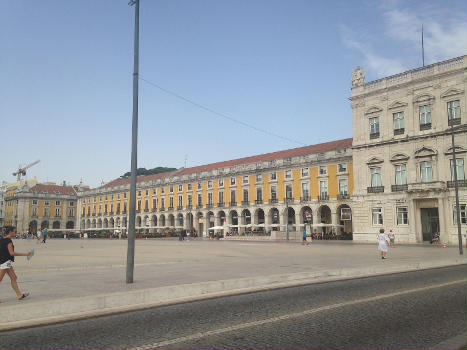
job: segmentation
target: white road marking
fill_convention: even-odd
[[[244,323],[224,328],[217,329],[204,332],[198,332],[187,336],[135,347],[127,349],[129,350],[147,350],[180,343],[197,340],[207,337],[235,331],[248,328],[276,322],[309,315],[320,312],[357,304],[365,303],[412,293],[450,286],[456,284],[465,283],[467,279],[462,279],[426,287],[411,289],[394,293],[386,294],[365,298],[334,304],[306,310],[301,312],[293,313],[261,320]]]

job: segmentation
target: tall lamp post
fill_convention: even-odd
[[[133,85],[133,103],[132,126],[132,140],[131,163],[130,199],[128,231],[127,263],[126,272],[126,283],[133,283],[134,260],[135,242],[135,225],[136,203],[136,189],[137,155],[138,114],[138,76],[139,54],[139,0],[130,0],[129,4],[130,6],[135,5],[135,21],[134,44],[134,62]]]
[[[451,117],[450,124],[451,128],[452,148],[452,155],[453,159],[452,160],[453,164],[452,164],[454,179],[455,192],[456,204],[456,210],[457,226],[458,234],[459,254],[463,255],[462,239],[461,226],[460,215],[459,198],[458,187],[457,166],[457,162],[455,152],[454,128],[454,116]]]

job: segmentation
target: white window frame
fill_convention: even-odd
[[[381,171],[381,167],[374,167],[370,168],[370,179],[371,187],[380,187],[382,186]]]
[[[235,185],[236,183],[236,178],[235,177],[231,177],[230,179],[230,183],[231,185]]]
[[[223,179],[219,179],[218,181],[218,185],[219,187],[223,187],[224,185],[224,180]]]
[[[408,207],[406,206],[397,206],[396,209],[396,222],[398,226],[407,226],[408,224]],[[405,208],[405,212],[404,210]]]
[[[404,112],[395,112],[397,113],[393,113],[393,122],[394,130],[397,130],[404,129]]]
[[[303,182],[301,185],[301,189],[303,199],[304,198],[309,198],[310,196],[310,184],[308,182]]]
[[[347,163],[339,163],[338,166],[338,172],[340,173],[347,172]]]
[[[405,185],[407,184],[406,165],[407,164],[396,164],[395,167],[395,185]],[[403,173],[403,177],[402,175]]]
[[[271,199],[276,200],[277,198],[277,186],[273,185],[274,186],[270,186],[270,197]]]
[[[372,225],[375,226],[379,226],[383,225],[384,220],[383,219],[383,208],[381,207],[372,207],[371,210]]]
[[[292,170],[286,170],[285,173],[285,179],[292,179]]]
[[[302,168],[301,172],[301,176],[304,177],[308,177],[309,175],[309,168]]]
[[[339,189],[339,194],[342,195],[348,195],[348,179],[346,178],[342,178],[344,179],[339,179],[338,183]],[[340,185],[343,183],[344,183],[345,181],[345,186]],[[343,187],[345,187],[345,191],[343,191]]]
[[[319,195],[322,196],[327,196],[328,194],[328,181],[326,180],[320,180],[319,183]]]
[[[456,157],[457,178],[458,182],[460,180],[465,180],[465,175],[464,160],[465,159]],[[450,159],[451,180],[452,181],[454,181],[454,172],[453,159]]]
[[[420,181],[423,183],[428,183],[433,181],[433,162],[431,161],[423,161],[419,163],[420,175]],[[427,175],[429,174],[430,176]]]
[[[61,204],[61,202],[59,201],[55,201],[55,205],[58,206],[62,205]]]
[[[319,168],[319,175],[327,175],[327,166],[325,165],[320,165]]]
[[[431,124],[431,105],[428,104],[428,105],[419,106],[419,123],[420,125],[424,125]]]
[[[463,225],[467,224],[466,208],[466,204],[459,203],[460,210],[461,224],[462,225]],[[452,206],[453,210],[453,225],[457,225],[457,213],[456,206],[455,204]]]
[[[285,195],[286,199],[291,199],[295,198],[293,196],[293,188],[292,184],[288,183],[290,184],[285,184]],[[290,196],[287,195],[290,193]]]
[[[373,134],[379,133],[380,132],[379,123],[379,116],[375,116],[377,117],[373,117],[369,118],[369,123],[370,135]]]
[[[262,174],[257,174],[256,177],[256,183],[258,183],[262,182]]]
[[[257,187],[256,190],[256,200],[258,200],[262,201],[263,197],[262,192],[262,187]]]
[[[209,180],[207,186],[208,188],[212,188],[213,187],[213,183],[212,180]]]
[[[448,121],[452,120],[453,119],[461,118],[460,101],[461,100],[455,100],[447,102],[448,117]]]
[[[270,175],[270,180],[277,180],[277,173],[275,172],[271,172]]]

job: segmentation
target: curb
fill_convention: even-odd
[[[300,273],[222,280],[162,287],[104,294],[82,297],[77,297],[62,299],[51,302],[26,303],[2,308],[1,316],[0,331],[36,326],[132,311],[173,304],[189,302],[218,297],[242,294],[310,284],[406,272],[467,264],[464,259],[431,262],[430,261],[392,267],[384,266],[360,268],[344,268],[327,271],[316,271]],[[18,316],[28,315],[28,319],[22,319]]]

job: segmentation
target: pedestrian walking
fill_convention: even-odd
[[[394,241],[395,243],[395,234],[392,229],[391,229],[388,235],[390,242],[390,246],[394,246],[395,245]]]
[[[36,244],[39,244],[41,242],[42,232],[40,229],[38,229],[37,234],[37,239]]]
[[[378,250],[380,251],[382,260],[383,259],[386,259],[386,255],[388,250],[388,242],[389,240],[387,234],[386,236],[385,231],[384,229],[380,229],[380,233],[377,235],[378,245]]]
[[[46,243],[47,235],[48,233],[47,228],[44,228],[43,233],[43,239],[42,243]]]
[[[12,287],[17,295],[19,301],[27,297],[30,293],[24,293],[20,291],[17,282],[17,276],[12,265],[15,259],[15,256],[27,256],[31,255],[31,252],[26,253],[14,252],[14,246],[12,240],[16,234],[16,228],[10,226],[5,228],[5,232],[2,239],[0,237],[0,282],[1,282],[6,273],[10,278]]]
[[[307,234],[306,227],[303,232],[303,234],[302,245],[309,244],[307,241]]]

